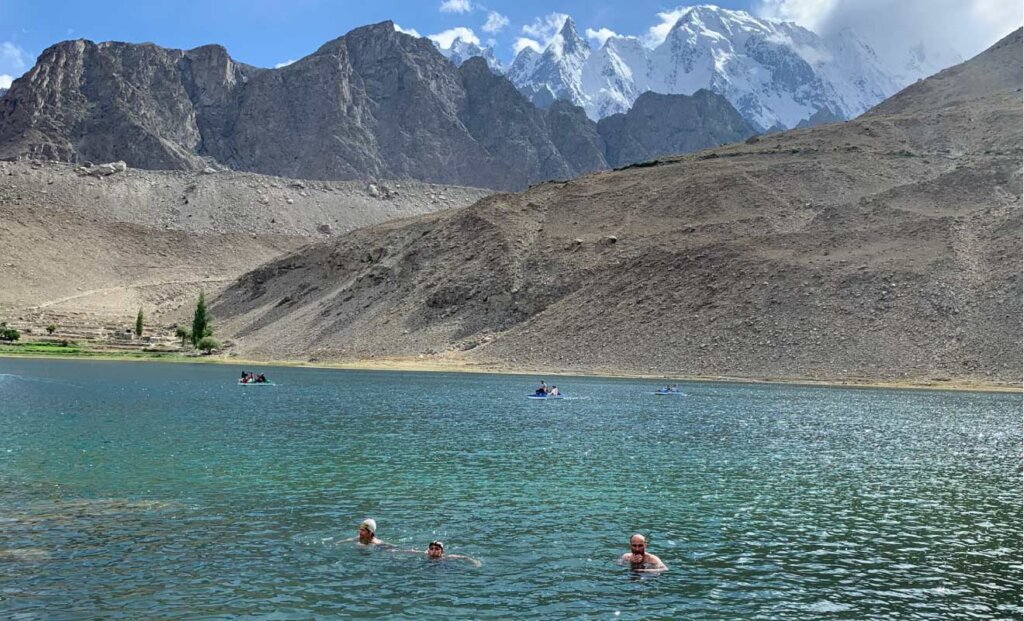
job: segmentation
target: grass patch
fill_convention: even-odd
[[[0,351],[14,353],[37,353],[74,354],[83,352],[81,347],[74,343],[70,343],[66,346],[59,343],[39,343],[28,342],[24,343],[10,343],[0,344]]]
[[[169,352],[123,351],[85,348],[71,341],[67,346],[60,343],[27,342],[25,343],[0,343],[0,355],[52,356],[67,357],[129,359],[169,359],[186,358],[179,352]]]

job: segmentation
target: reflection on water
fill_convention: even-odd
[[[573,399],[547,402],[525,399],[539,378],[273,369],[274,386],[252,391],[234,384],[241,368],[0,359],[0,611],[24,618],[425,618],[792,619],[1019,619],[1021,615],[1021,396],[706,384],[679,386],[688,396],[670,399],[650,394],[659,386],[636,380],[557,378]],[[400,548],[423,550],[432,539],[444,539],[447,553],[478,557],[481,568],[346,543],[365,516],[377,519],[379,537]],[[614,564],[634,531],[650,536],[650,549],[671,567],[665,575],[638,575]]]

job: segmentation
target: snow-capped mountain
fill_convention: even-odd
[[[436,48],[456,66],[461,66],[463,62],[469,58],[478,56],[484,58],[488,65],[494,73],[500,74],[504,72],[504,68],[501,62],[494,54],[493,48],[489,47],[482,47],[474,43],[465,41],[460,37],[456,37],[448,48],[444,48],[434,42]]]
[[[692,94],[703,87],[726,97],[749,122],[759,128],[792,127],[824,110],[841,118],[853,118],[913,81],[940,69],[923,50],[898,70],[882,65],[872,49],[848,29],[826,39],[793,23],[756,18],[748,13],[711,6],[690,7],[674,24],[664,41],[652,49],[635,37],[612,36],[596,51],[580,38],[571,19],[566,19],[562,28],[541,54],[527,47],[518,54],[506,76],[537,105],[545,107],[555,99],[567,99],[583,107],[593,120],[628,110],[639,95],[648,90],[668,94]]]
[[[538,106],[545,107],[555,99],[565,99],[578,104],[588,99],[590,95],[584,90],[582,77],[587,60],[591,54],[591,47],[577,32],[572,19],[566,19],[562,27],[541,55],[529,48],[524,48],[517,57],[509,70],[507,77]]]

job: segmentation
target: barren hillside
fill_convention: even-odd
[[[0,321],[42,309],[134,315],[139,306],[145,306],[150,317],[172,314],[184,304],[193,304],[199,288],[213,293],[244,272],[300,246],[342,232],[396,218],[470,204],[489,192],[476,189],[418,183],[318,182],[233,172],[200,172],[127,170],[99,177],[64,163],[0,162],[0,296]]]
[[[948,379],[1021,382],[1021,35],[1019,31],[954,71],[917,85],[855,121],[772,135],[702,153],[535,187],[520,194],[491,196],[470,207],[362,229],[262,266],[228,288],[213,307],[245,355],[301,359],[444,356],[521,368],[828,379]],[[971,84],[969,98],[948,98],[950,82]],[[995,71],[1000,79],[977,78]]]

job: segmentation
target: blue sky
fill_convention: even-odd
[[[424,36],[442,34],[455,28],[469,28],[483,45],[493,41],[499,59],[509,61],[520,38],[543,42],[554,14],[571,14],[581,33],[606,29],[625,35],[647,36],[675,10],[690,3],[653,0],[332,0],[106,0],[100,3],[77,0],[0,0],[0,86],[27,71],[45,48],[61,40],[80,38],[98,41],[152,42],[165,47],[187,49],[212,42],[224,45],[235,60],[267,68],[308,55],[324,43],[360,26],[389,19]],[[891,39],[901,42],[919,39],[939,45],[952,45],[962,57],[973,55],[1021,23],[1021,0],[723,0],[714,3],[725,8],[745,10],[760,16],[790,19],[819,32],[850,25],[882,47]]]

